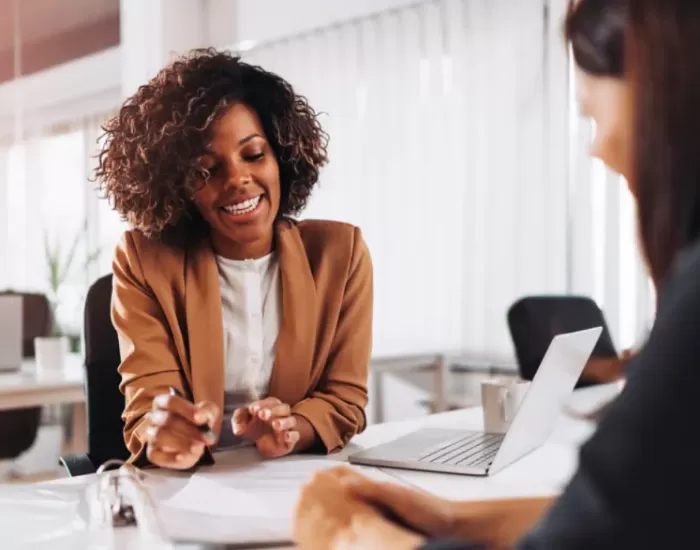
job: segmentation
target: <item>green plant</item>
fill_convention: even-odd
[[[57,241],[52,248],[49,238],[48,233],[44,230],[44,238],[45,258],[47,263],[49,299],[50,303],[53,323],[51,336],[64,336],[58,317],[58,309],[61,297],[61,292],[65,284],[69,280],[80,244],[87,232],[87,219],[73,239],[67,254],[63,258],[61,243]],[[88,254],[81,271],[85,272],[93,262],[99,258],[101,251],[99,248]]]

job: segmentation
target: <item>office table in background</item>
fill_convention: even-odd
[[[35,359],[24,359],[20,371],[8,373],[0,373],[0,410],[6,410],[66,404],[72,406],[73,413],[69,429],[70,435],[69,440],[64,442],[64,447],[55,451],[59,453],[85,452],[86,448],[86,419],[83,357],[79,354],[67,354],[64,368],[60,370],[37,373]],[[44,472],[45,467],[40,468],[41,472],[33,471],[31,476],[42,476],[58,470],[58,463],[52,464],[51,469]],[[38,461],[42,464],[49,460],[42,458]]]
[[[71,404],[85,402],[84,383],[84,374],[82,358],[79,354],[68,354],[65,369],[38,374],[36,370],[36,362],[32,359],[24,359],[20,371],[11,373],[0,373],[0,410],[4,410],[49,405],[62,403]]]

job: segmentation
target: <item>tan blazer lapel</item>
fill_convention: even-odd
[[[217,264],[212,249],[205,240],[200,245],[189,249],[186,257],[185,294],[187,332],[189,343],[190,383],[194,401],[209,401],[215,403],[223,412],[224,364],[224,343],[221,299]],[[221,426],[221,418],[215,427],[215,433],[219,433]]]
[[[280,269],[282,304],[282,323],[276,346],[276,356],[268,393],[284,402],[294,404],[305,398],[313,364],[316,338],[317,308],[316,289],[303,242],[297,226],[286,222],[280,222],[277,226],[277,250]]]

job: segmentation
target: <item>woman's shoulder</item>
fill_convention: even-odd
[[[115,261],[122,263],[132,264],[138,262],[140,269],[147,269],[152,267],[161,270],[174,262],[179,264],[184,256],[184,251],[178,248],[167,244],[159,240],[148,237],[138,230],[132,229],[126,231],[122,234],[117,246],[115,256]]]
[[[335,256],[349,257],[365,250],[366,246],[360,228],[349,223],[327,220],[311,219],[300,221],[295,223],[307,251],[316,251]]]
[[[683,306],[691,312],[696,314],[700,323],[700,279],[700,238],[697,241],[684,249],[679,255],[667,283],[660,296],[659,303],[659,312]],[[689,306],[692,301],[693,307]]]
[[[314,238],[320,240],[351,240],[359,230],[358,227],[348,223],[330,220],[316,219],[306,219],[295,223],[303,237]]]
[[[300,244],[313,270],[323,266],[332,267],[333,273],[347,273],[348,269],[354,269],[359,265],[363,266],[367,271],[371,271],[371,259],[360,229],[354,225],[337,221],[311,219],[302,221],[288,220],[287,227],[295,233]]]

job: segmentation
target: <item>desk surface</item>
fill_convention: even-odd
[[[544,495],[556,494],[573,473],[576,466],[577,446],[592,433],[593,426],[563,415],[548,443],[493,477],[485,478],[383,469],[399,482],[416,486],[443,497],[463,500]],[[19,543],[36,549],[79,548],[85,541],[85,535],[70,532],[71,525],[77,522],[79,496],[94,479],[93,475],[53,482],[22,486],[0,486],[0,530],[4,541],[16,539],[14,549]],[[350,453],[394,439],[421,427],[428,426],[470,429],[481,429],[482,416],[480,407],[415,419],[372,426],[359,436],[343,451],[325,458],[329,465],[344,461]],[[570,406],[584,411],[609,398],[619,391],[619,385],[606,385],[577,391],[572,398]],[[253,448],[220,454],[213,469],[223,471],[256,461]],[[146,548],[139,539],[137,530],[128,528],[119,530],[114,537],[114,548]],[[57,517],[66,528],[56,532]],[[50,538],[45,531],[54,528]]]
[[[65,368],[54,372],[37,373],[36,364],[33,359],[24,360],[21,368],[18,372],[8,373],[0,373],[0,410],[30,407],[62,403],[79,403],[85,401],[84,386],[84,373],[81,356],[77,354],[68,354]]]

